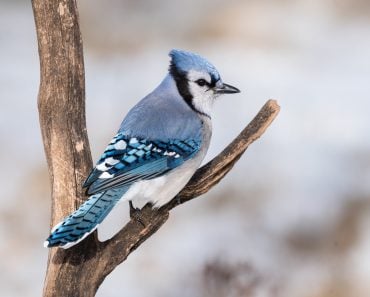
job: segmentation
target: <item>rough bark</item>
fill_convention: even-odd
[[[82,44],[76,2],[72,0],[33,0],[32,3],[36,26],[40,60],[40,86],[38,100],[40,123],[49,172],[52,192],[51,226],[54,225],[79,206],[86,198],[80,186],[92,167],[92,162],[86,129],[84,71]],[[206,192],[222,179],[231,169],[249,145],[261,135],[279,112],[279,107],[275,101],[269,100],[253,120],[229,146],[215,158],[197,171],[186,187],[169,203],[157,211],[147,206],[142,210],[143,219],[146,223],[144,227],[135,220],[131,220],[116,236],[105,242],[98,242],[95,232],[79,244],[67,250],[55,248],[49,250],[49,254],[43,296],[59,296],[70,297],[94,296],[99,286],[107,275],[144,241],[158,230],[167,220],[171,209]]]

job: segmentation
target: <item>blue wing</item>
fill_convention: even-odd
[[[177,139],[170,139],[166,141],[162,141],[142,139],[135,137],[129,137],[119,132],[111,141],[95,167],[82,187],[87,188],[87,194],[91,195],[97,193],[110,189],[131,185],[132,183],[140,180],[149,179],[160,176],[182,164],[183,162],[192,157],[199,151],[201,143],[200,140],[192,139],[181,140]]]

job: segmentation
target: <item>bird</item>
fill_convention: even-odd
[[[139,210],[133,205],[150,203],[153,208],[160,208],[174,198],[185,186],[201,164],[209,147],[212,133],[212,125],[211,116],[214,103],[220,95],[239,93],[239,89],[223,82],[219,73],[213,64],[198,54],[183,50],[173,49],[169,52],[170,62],[167,74],[159,85],[132,108],[123,120],[118,131],[108,145],[83,185],[89,198],[75,211],[58,224],[52,228],[51,233],[44,243],[44,247],[54,247],[69,248],[79,243],[106,221],[113,208],[121,201],[129,201],[131,209]]]

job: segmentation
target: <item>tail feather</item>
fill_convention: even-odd
[[[111,189],[101,193],[94,194],[86,201],[74,212],[53,228],[50,235],[47,239],[44,244],[45,247],[50,247],[59,246],[63,248],[68,248],[76,244],[85,238],[96,229],[113,208],[121,197],[127,190],[127,188],[118,188],[114,189]]]

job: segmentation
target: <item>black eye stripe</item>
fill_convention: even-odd
[[[209,86],[210,85],[206,80],[202,79],[199,79],[195,81],[199,86],[205,86],[205,85]]]

